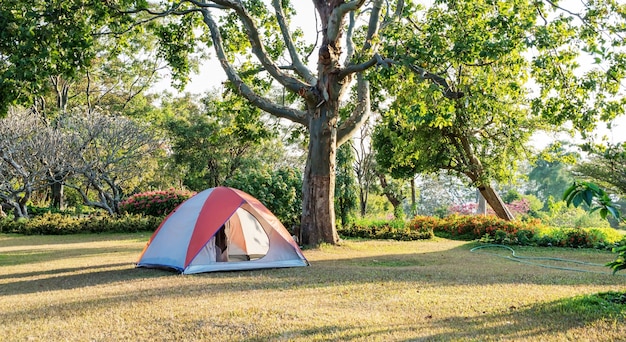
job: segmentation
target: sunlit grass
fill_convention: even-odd
[[[134,263],[149,237],[145,234],[102,235],[60,236],[0,236],[0,340],[17,341],[213,341],[346,341],[469,340],[588,341],[621,340],[626,337],[624,305],[615,304],[590,295],[610,291],[626,291],[626,277],[595,273],[565,271],[522,264],[489,254],[469,252],[475,244],[442,239],[408,242],[350,240],[338,245],[303,251],[311,263],[311,267],[207,274],[184,276],[164,271],[134,268]],[[556,257],[605,264],[615,256],[604,251],[525,247],[515,249],[519,255]]]

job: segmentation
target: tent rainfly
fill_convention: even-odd
[[[295,241],[279,220],[259,201],[243,191],[226,187],[217,187],[202,191],[184,202],[169,214],[152,236],[143,251],[137,263],[137,267],[173,269],[184,274],[190,274],[206,272],[308,266],[308,262]]]

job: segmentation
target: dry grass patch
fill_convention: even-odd
[[[488,254],[470,253],[471,243],[439,239],[431,241],[398,242],[394,241],[347,241],[339,245],[304,251],[312,267],[208,274],[184,276],[164,271],[134,268],[134,263],[149,237],[145,234],[104,235],[92,235],[27,237],[0,235],[0,337],[10,341],[103,341],[122,340],[145,341],[211,341],[375,341],[526,340],[531,341],[600,340],[620,340],[626,338],[626,330],[622,323],[626,316],[625,307],[590,303],[584,295],[607,291],[623,291],[626,277],[606,274],[574,272],[524,265]],[[599,263],[613,260],[610,252],[566,249],[518,248],[518,255],[557,257]]]

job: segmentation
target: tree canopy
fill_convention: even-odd
[[[567,121],[582,132],[588,132],[598,121],[612,118],[624,112],[624,98],[617,96],[624,76],[623,28],[610,21],[601,23],[596,11],[604,12],[613,7],[618,13],[617,21],[624,23],[624,7],[612,2],[594,2],[585,14],[561,7],[556,3],[517,1],[437,1],[423,13],[419,12],[398,23],[396,30],[385,31],[387,54],[403,56],[407,72],[390,71],[377,74],[380,86],[379,94],[391,97],[391,104],[384,110],[374,138],[379,163],[397,177],[406,177],[416,173],[449,170],[469,178],[471,184],[478,187],[499,216],[509,218],[506,208],[490,188],[492,182],[510,180],[522,155],[528,155],[527,144],[532,134],[540,129],[558,128]],[[580,68],[580,60],[592,56],[598,64]]]

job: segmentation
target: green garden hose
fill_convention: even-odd
[[[592,263],[575,260],[566,259],[550,257],[530,257],[518,256],[512,248],[506,245],[492,244],[478,246],[471,249],[470,252],[475,252],[478,250],[486,248],[502,248],[510,251],[512,255],[503,255],[495,253],[483,252],[482,253],[493,255],[517,262],[524,264],[548,268],[571,271],[580,272],[603,274],[611,275],[611,272],[595,271],[578,268],[568,267],[549,265],[531,261],[528,260],[541,261],[554,261],[566,263],[597,267],[606,267],[605,264]],[[626,274],[617,273],[614,275],[626,276]]]

